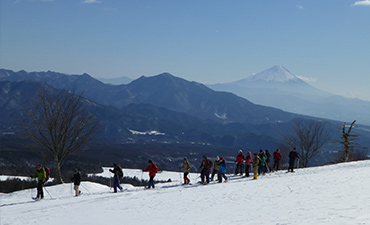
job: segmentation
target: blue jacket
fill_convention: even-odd
[[[220,167],[219,172],[222,173],[226,173],[227,169],[227,162],[226,164],[225,160],[224,160],[220,162],[219,165]]]

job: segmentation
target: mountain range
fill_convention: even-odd
[[[82,93],[90,110],[100,122],[99,139],[95,145],[88,151],[90,160],[107,163],[114,160],[118,156],[128,164],[134,166],[138,158],[145,161],[146,157],[155,158],[163,164],[171,164],[171,157],[189,157],[202,158],[198,154],[206,153],[214,156],[222,151],[227,156],[232,156],[238,148],[254,151],[261,148],[266,149],[275,149],[283,143],[283,134],[288,134],[296,121],[318,120],[325,124],[334,139],[343,123],[286,112],[276,108],[257,105],[243,98],[231,93],[220,91],[215,91],[200,83],[188,81],[167,73],[149,77],[143,76],[125,85],[117,85],[105,84],[93,78],[87,74],[79,75],[68,75],[49,71],[45,72],[30,72],[23,71],[15,72],[10,70],[0,69],[0,103],[1,109],[0,128],[2,133],[0,137],[8,152],[20,151],[19,141],[14,142],[15,138],[22,138],[18,121],[23,116],[24,107],[30,107],[30,101],[36,97],[37,90],[44,86],[48,86],[56,91],[73,89],[78,93]],[[365,146],[369,145],[370,129],[354,129],[363,136],[359,143]],[[14,158],[8,159],[1,158],[0,164],[14,163]]]
[[[281,66],[274,66],[255,75],[239,80],[233,82],[208,85],[208,87],[218,91],[228,91],[247,99],[254,103],[278,108],[289,112],[334,120],[350,122],[356,119],[360,124],[370,125],[370,118],[368,113],[370,110],[370,102],[364,100],[347,98],[330,93],[316,88],[310,85],[300,78]]]

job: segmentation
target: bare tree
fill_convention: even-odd
[[[46,88],[38,92],[38,99],[33,104],[34,109],[28,111],[28,120],[24,123],[26,131],[34,141],[41,145],[46,152],[51,153],[55,165],[57,180],[58,183],[63,183],[61,171],[61,167],[65,159],[71,154],[83,148],[91,141],[95,138],[94,134],[97,128],[98,123],[94,120],[94,116],[87,110],[84,100],[80,95],[76,95],[74,91],[69,92],[65,91],[57,91]]]
[[[312,121],[307,123],[300,122],[296,122],[293,127],[294,135],[285,135],[285,139],[288,145],[292,147],[296,147],[298,152],[300,156],[300,163],[302,167],[307,167],[309,162],[314,156],[318,154],[320,149],[323,145],[329,141],[329,133],[324,129],[323,124],[315,121]]]
[[[356,120],[354,120],[349,127],[347,131],[346,130],[347,126],[345,122],[344,123],[342,129],[342,130],[337,129],[341,132],[342,136],[341,137],[342,141],[338,141],[342,146],[343,144],[343,153],[339,161],[346,162],[353,160],[364,159],[366,158],[367,151],[368,149],[359,145],[354,141],[360,136],[356,134],[351,134],[352,128],[354,128],[354,123],[355,125]],[[360,149],[364,150],[366,151],[359,151]],[[356,147],[357,151],[354,151]]]

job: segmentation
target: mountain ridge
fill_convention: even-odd
[[[294,81],[287,76],[286,82],[277,82],[273,79],[250,79],[252,77],[261,75],[263,77],[265,73],[269,75],[276,74],[275,72],[290,73],[288,70],[280,66],[276,66],[259,73],[253,76],[232,82],[225,83],[211,84],[207,86],[217,91],[228,91],[247,99],[254,103],[277,108],[290,112],[300,114],[323,118],[349,122],[355,119],[359,122],[366,125],[370,125],[370,119],[367,114],[370,109],[370,102],[363,100],[346,98],[342,96],[338,96],[312,86],[306,82],[294,75],[298,80]],[[273,73],[268,72],[273,70]],[[285,76],[283,73],[281,76]]]

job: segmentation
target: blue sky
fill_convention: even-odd
[[[312,85],[333,93],[370,100],[370,0],[194,0],[24,0],[0,0],[0,67],[17,71],[23,69],[27,71],[53,71],[71,74],[87,73],[94,77],[102,77],[109,78],[123,76],[136,78],[142,75],[150,76],[165,72],[190,80],[205,83],[220,83],[238,80],[276,65],[284,66],[294,74],[313,79]]]

